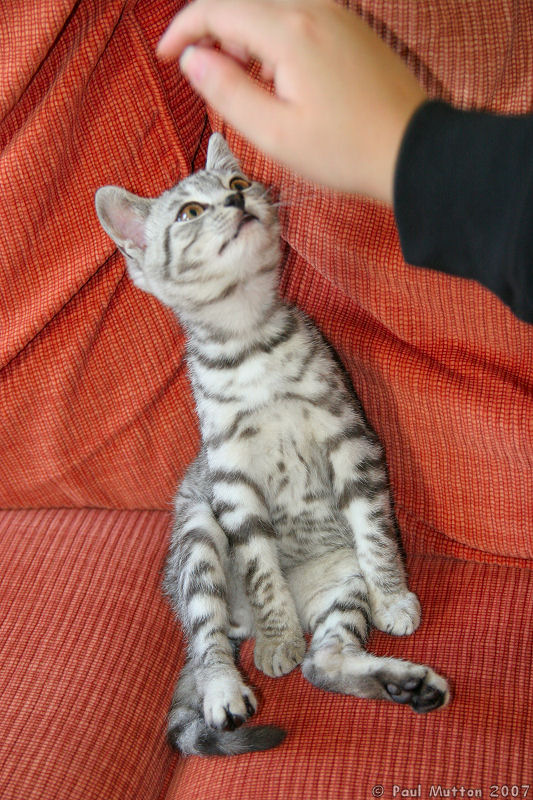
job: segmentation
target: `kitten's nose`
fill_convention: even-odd
[[[241,192],[237,192],[227,196],[224,203],[225,206],[233,206],[239,208],[240,210],[244,210],[244,198]]]

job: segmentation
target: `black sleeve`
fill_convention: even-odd
[[[438,101],[428,101],[418,108],[409,123],[401,145],[396,167],[394,191],[394,208],[404,257],[408,263],[440,270],[455,275],[475,279],[493,291],[523,320],[533,324],[533,115],[502,116],[480,112],[465,112]]]

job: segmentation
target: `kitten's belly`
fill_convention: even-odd
[[[336,506],[327,469],[327,460],[319,443],[312,439],[291,435],[280,436],[277,441],[264,449],[263,478],[270,507],[271,519],[278,536],[280,558],[283,566],[291,566],[328,551],[349,544],[352,539],[346,522]]]
[[[303,407],[293,408],[289,414],[286,407],[276,409],[271,406],[260,410],[243,424],[243,429],[207,455],[212,469],[234,469],[244,472],[259,486],[267,501],[271,521],[277,533],[278,550],[282,567],[292,566],[336,548],[352,544],[352,536],[342,515],[336,505],[328,472],[328,458],[318,434],[325,439],[339,432],[334,426],[340,422],[317,412],[305,415]]]

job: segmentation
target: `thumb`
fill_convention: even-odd
[[[287,123],[287,110],[285,102],[269,94],[252,80],[233,58],[213,49],[200,46],[188,46],[180,59],[180,67],[196,90],[203,96],[207,103],[220,113],[224,119],[237,129],[262,150],[278,159],[276,143],[283,140],[283,131]]]

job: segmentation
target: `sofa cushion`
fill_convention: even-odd
[[[176,673],[182,659],[182,641],[160,589],[160,574],[166,547],[169,516],[161,512],[136,511],[53,510],[0,512],[0,683],[1,687],[0,794],[3,800],[53,800],[152,800],[162,793],[174,759],[165,739],[165,719]]]
[[[531,765],[533,761],[533,721],[531,663],[533,652],[533,634],[531,627],[533,576],[532,570],[486,565],[435,556],[417,556],[409,559],[410,585],[419,594],[423,611],[423,624],[413,636],[398,639],[374,631],[368,648],[373,652],[426,663],[448,678],[454,695],[450,706],[424,716],[383,701],[367,701],[320,691],[304,681],[299,670],[273,682],[252,667],[252,647],[248,644],[243,653],[244,668],[263,692],[264,704],[256,721],[277,724],[289,731],[282,746],[262,754],[249,754],[225,760],[190,758],[179,761],[166,800],[272,800],[283,797],[298,800],[362,800],[380,796],[388,800],[403,797],[527,797],[531,789]]]
[[[251,642],[243,646],[242,664],[262,699],[256,722],[274,723],[288,730],[285,742],[273,751],[230,758],[181,758],[172,754],[165,741],[165,717],[183,656],[182,638],[160,591],[161,570],[169,532],[169,515],[160,511],[41,510],[0,512],[0,700],[2,725],[0,740],[0,795],[3,800],[243,800],[303,799],[344,800],[371,797],[372,786],[382,784],[387,798],[393,798],[393,785],[415,788],[420,784],[425,798],[431,786],[481,788],[486,798],[491,785],[519,785],[530,782],[533,759],[532,677],[533,636],[529,622],[533,613],[533,571],[432,556],[414,556],[409,561],[412,588],[419,593],[423,610],[423,624],[412,637],[399,638],[373,633],[370,650],[428,664],[448,678],[455,696],[449,707],[424,716],[386,702],[362,700],[323,692],[304,681],[299,669],[281,679],[270,679],[253,668]]]

